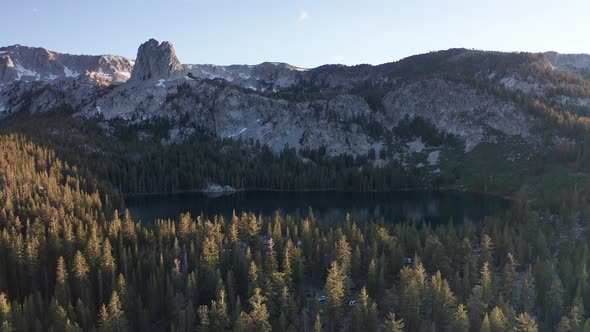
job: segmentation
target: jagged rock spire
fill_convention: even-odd
[[[154,39],[150,39],[139,47],[135,64],[131,76],[131,80],[143,81],[157,79],[166,79],[181,76],[183,75],[183,68],[180,62],[176,56],[174,48],[172,44],[166,41],[160,43]]]

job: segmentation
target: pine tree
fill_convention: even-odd
[[[455,313],[454,316],[452,324],[452,331],[463,332],[468,332],[470,328],[469,320],[467,312],[462,304],[459,304]]]
[[[570,310],[569,314],[567,316],[563,316],[560,321],[556,328],[557,332],[571,332],[582,331],[583,326],[584,322],[584,316],[583,318],[584,313],[583,306],[580,299],[577,299]]]
[[[329,270],[325,286],[326,294],[328,298],[327,303],[327,313],[330,318],[330,326],[337,326],[340,320],[345,297],[345,277],[342,270],[337,261],[333,261]]]
[[[12,317],[11,306],[5,294],[0,292],[0,323],[3,331],[13,331],[14,327],[13,319]]]
[[[528,313],[522,313],[516,317],[516,323],[514,329],[515,332],[536,332],[538,331],[537,324],[533,319]]]
[[[251,213],[248,217],[248,235],[251,242],[253,244],[258,235],[260,231],[261,227],[261,220],[258,219],[255,214]]]
[[[216,300],[212,301],[211,306],[209,317],[210,325],[213,330],[219,331],[224,330],[228,328],[230,324],[228,310],[227,305],[225,299],[225,291],[222,289],[218,291],[218,295]]]
[[[558,277],[555,277],[552,282],[548,293],[545,294],[544,308],[545,316],[548,326],[552,327],[557,324],[563,315],[564,305],[563,303],[564,291],[561,281]]]
[[[575,331],[572,327],[568,317],[567,316],[563,316],[555,328],[555,331],[558,332],[571,332]]]
[[[516,268],[517,264],[512,255],[508,254],[509,258],[508,262],[504,266],[502,271],[501,282],[501,291],[505,299],[510,303],[516,303],[516,285],[517,275]]]
[[[99,332],[103,332],[112,331],[113,327],[112,328],[111,320],[109,316],[107,307],[104,303],[100,309],[97,320],[98,330]]]
[[[49,307],[48,312],[50,319],[51,326],[53,330],[60,331],[65,331],[68,321],[66,312],[63,307],[59,305],[56,299],[53,299]]]
[[[180,215],[179,225],[178,232],[180,239],[184,242],[182,243],[186,243],[189,241],[191,234],[191,229],[192,223],[191,216],[189,212]]]
[[[407,328],[410,330],[416,330],[419,328],[420,318],[420,311],[424,304],[424,299],[426,283],[426,273],[424,267],[420,261],[415,258],[414,268],[405,267],[401,270],[400,275],[401,292],[400,297],[401,313]]]
[[[387,315],[385,323],[385,331],[388,332],[403,332],[404,328],[404,324],[402,319],[396,319],[396,317],[395,313],[391,312]]]
[[[485,314],[480,327],[480,332],[491,332],[491,325],[489,317],[487,313]]]
[[[493,242],[491,238],[488,234],[484,234],[481,239],[480,246],[481,249],[479,258],[482,265],[486,263],[490,264],[494,263],[492,255],[493,253],[494,247]]]
[[[80,251],[76,251],[73,262],[72,267],[73,276],[77,279],[77,282],[81,282],[82,280],[86,278],[89,272],[89,268],[85,258],[84,257]]]
[[[199,326],[198,331],[207,332],[205,331],[210,331],[211,327],[210,325],[209,314],[209,309],[206,305],[202,305],[198,307],[197,312],[198,310]]]
[[[246,331],[257,331],[266,332],[271,331],[271,326],[269,320],[269,314],[265,303],[263,302],[267,299],[263,296],[262,297],[260,288],[256,288],[254,291],[254,295],[250,298],[250,305],[252,309],[247,315],[242,315],[242,319]]]
[[[490,327],[492,332],[499,332],[506,331],[508,327],[508,323],[507,319],[502,311],[502,309],[498,307],[494,307],[490,315]]]
[[[254,290],[260,286],[259,281],[258,273],[258,269],[256,264],[253,260],[250,264],[248,272],[248,294],[251,296],[255,295],[254,294]]]
[[[532,272],[532,268],[530,265],[525,274],[523,282],[521,288],[520,301],[520,305],[522,311],[532,314],[536,301],[535,281]]]
[[[346,236],[342,235],[336,245],[336,260],[342,271],[345,277],[348,279],[351,273],[351,248],[346,238]]]
[[[443,330],[447,330],[452,320],[453,313],[456,306],[456,299],[449,286],[447,281],[443,279],[439,270],[430,279],[427,292],[429,293],[430,300],[428,301],[431,308],[425,311],[432,313],[432,320],[438,329]]]
[[[59,304],[63,307],[67,307],[70,303],[71,294],[70,293],[69,283],[67,270],[63,256],[60,256],[57,263],[56,280],[55,296]]]
[[[113,291],[109,302],[108,309],[108,317],[113,330],[117,332],[122,332],[127,331],[127,321],[117,291]]]
[[[487,305],[491,305],[492,298],[494,293],[493,284],[493,276],[489,268],[489,262],[484,262],[480,272],[481,278],[480,282],[482,294],[481,298],[483,302]]]
[[[353,308],[352,313],[352,322],[351,331],[376,331],[378,326],[378,315],[376,306],[371,299],[370,299],[365,287],[363,287],[358,297],[358,304]]]
[[[371,260],[368,267],[367,279],[366,284],[367,282],[367,288],[369,292],[372,296],[376,296],[378,287],[377,286],[378,280],[377,282],[378,276],[377,265],[375,259],[371,259]]]

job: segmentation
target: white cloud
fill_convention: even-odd
[[[297,23],[301,23],[309,18],[309,15],[307,11],[303,10],[304,11],[301,11],[297,19]]]

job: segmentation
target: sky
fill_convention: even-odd
[[[329,63],[352,65],[362,63],[377,64],[394,61],[416,54],[458,47],[474,49],[506,51],[557,51],[563,53],[590,53],[590,0],[484,0],[340,0],[59,0],[0,0],[0,47],[16,44],[42,47],[59,52],[77,54],[114,54],[134,58],[139,45],[150,38],[172,42],[181,63],[246,64],[257,64],[265,61],[284,62],[307,68]]]

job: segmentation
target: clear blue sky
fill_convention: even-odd
[[[393,61],[414,54],[455,47],[510,51],[542,51],[553,50],[566,53],[590,53],[590,0],[484,0],[341,0],[79,0],[1,0],[0,29],[0,46],[19,44],[44,47],[56,51],[80,54],[116,54],[134,58],[139,44],[150,38],[171,41],[175,46],[178,56],[183,63],[254,64],[266,61],[281,61],[304,67],[312,67],[327,63],[357,64],[362,63],[376,64]]]

